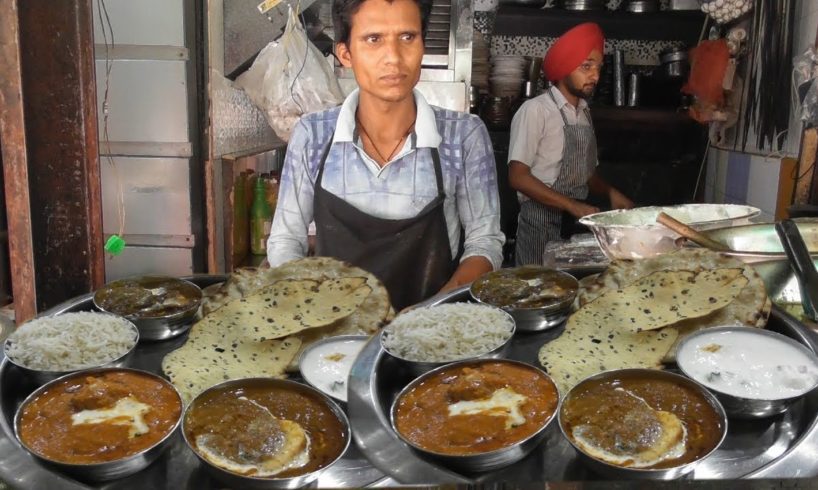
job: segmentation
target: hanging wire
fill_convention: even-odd
[[[106,153],[105,158],[107,162],[113,171],[117,185],[117,214],[119,223],[118,234],[121,238],[124,234],[125,220],[125,210],[123,186],[118,167],[111,155],[110,140],[108,131],[109,113],[109,95],[110,81],[113,64],[110,51],[115,45],[114,33],[105,2],[105,0],[97,0],[97,12],[102,32],[105,49],[105,74],[103,104],[103,138]]]
[[[301,26],[304,31],[304,35],[306,40],[305,46],[305,50],[300,69],[298,71],[293,78],[290,87],[290,92],[292,100],[297,106],[300,111],[303,115],[304,109],[295,96],[294,89],[295,84],[305,67],[308,53],[309,53],[309,45],[310,41],[307,35],[305,18],[303,12],[300,7],[300,0],[299,1],[296,7],[296,14],[301,18]]]

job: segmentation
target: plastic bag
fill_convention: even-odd
[[[270,43],[262,49],[250,68],[236,80],[236,85],[246,92],[254,104],[264,112],[271,127],[282,140],[288,141],[293,128],[302,115],[339,105],[343,101],[344,97],[331,66],[316,47],[310,42],[302,25],[291,7],[285,30],[279,40]]]

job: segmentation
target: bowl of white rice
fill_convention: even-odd
[[[130,320],[111,314],[93,312],[75,312],[46,317],[37,318],[25,323],[15,330],[5,341],[3,345],[4,353],[9,362],[25,373],[38,384],[42,384],[69,373],[87,369],[105,367],[125,367],[134,351],[139,340],[139,333],[137,328]]]
[[[448,303],[439,305],[412,309],[400,314],[380,332],[380,341],[383,349],[390,355],[406,364],[411,373],[418,376],[443,365],[460,360],[483,358],[504,358],[516,329],[515,321],[511,315],[499,308],[475,303]]]

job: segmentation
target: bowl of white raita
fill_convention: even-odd
[[[707,387],[721,402],[728,416],[735,418],[761,418],[783,413],[796,401],[818,386],[818,356],[804,345],[789,337],[772,331],[741,326],[727,326],[701,330],[691,335],[681,342],[676,353],[677,363],[682,373]]]

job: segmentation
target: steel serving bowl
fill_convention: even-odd
[[[535,332],[550,329],[563,323],[570,314],[571,309],[579,289],[579,282],[573,275],[545,267],[529,265],[510,269],[503,269],[485,274],[473,282],[469,290],[471,297],[479,303],[499,308],[510,314],[515,321],[517,331],[526,332]],[[550,276],[549,279],[558,282],[565,288],[572,291],[564,297],[544,306],[527,308],[497,305],[481,298],[479,292],[482,284],[495,278],[501,274],[522,270],[540,271]]]
[[[558,424],[563,435],[575,449],[581,461],[597,474],[615,479],[644,480],[669,480],[678,478],[694,470],[696,466],[713,454],[723,442],[727,434],[727,417],[723,407],[717,398],[701,384],[687,377],[666,371],[649,369],[633,368],[606,371],[586,378],[573,387],[563,399],[558,411]],[[706,454],[694,461],[674,467],[654,469],[646,468],[632,468],[615,465],[598,459],[582,450],[567,433],[563,420],[565,407],[575,393],[585,385],[593,381],[614,379],[622,376],[655,379],[671,380],[684,385],[692,389],[702,395],[716,412],[720,420],[722,432],[718,441]]]
[[[452,363],[439,367],[415,379],[400,391],[393,401],[390,410],[390,422],[392,429],[400,440],[425,457],[432,459],[452,469],[469,473],[473,473],[493,471],[513,464],[521,460],[536,448],[547,435],[547,430],[559,409],[559,405],[536,432],[527,437],[508,446],[488,452],[466,455],[456,455],[434,452],[417,445],[403,436],[396,426],[396,412],[401,399],[419,385],[441,371],[464,366],[474,366],[490,362],[496,362],[496,359],[472,359]],[[504,359],[499,362],[521,366],[533,370],[542,376],[554,388],[558,401],[560,397],[558,389],[552,378],[542,370],[530,364],[514,360]]]
[[[134,322],[140,330],[141,338],[147,340],[164,340],[178,336],[190,329],[203,297],[201,289],[190,281],[167,276],[151,275],[146,275],[114,281],[105,285],[93,294],[93,304],[97,309],[122,316]],[[106,307],[106,298],[119,288],[130,287],[133,283],[148,290],[163,282],[176,282],[188,294],[193,298],[192,303],[182,310],[171,314],[162,315],[130,314],[124,310],[119,311],[115,308]]]
[[[332,385],[327,386],[327,384],[320,381],[332,383],[332,380],[327,379],[321,380],[309,374],[309,370],[305,368],[305,364],[314,351],[323,347],[328,344],[350,342],[360,342],[361,349],[371,338],[371,336],[365,335],[339,335],[341,336],[329,337],[316,341],[305,349],[301,354],[298,361],[299,371],[302,377],[306,383],[341,403],[346,403],[347,399],[346,392],[348,386],[346,380],[343,387],[344,395],[342,396],[332,390]],[[348,365],[351,369],[352,362]],[[348,371],[345,376],[348,377]]]
[[[799,395],[790,397],[771,399],[747,398],[726,393],[702,383],[709,390],[717,397],[723,406],[725,411],[731,418],[742,419],[752,419],[769,417],[783,413],[794,403],[818,387],[818,380],[814,385]],[[687,349],[692,347],[697,339],[704,335],[711,335],[720,333],[739,332],[762,336],[785,343],[800,351],[809,358],[818,366],[818,357],[809,348],[789,337],[772,331],[742,326],[728,326],[701,330],[690,335],[680,342],[677,348],[677,363],[681,372],[692,379],[701,383],[690,371],[690,367],[685,365],[680,355]]]
[[[8,338],[3,343],[3,353],[10,363],[24,373],[24,375],[37,385],[43,385],[57,379],[69,374],[84,370],[92,369],[111,368],[121,368],[130,366],[132,359],[140,338],[140,332],[136,325],[131,321],[112,314],[94,312],[94,314],[116,318],[118,320],[126,321],[132,329],[134,334],[134,341],[132,346],[125,352],[118,357],[108,362],[97,365],[89,365],[83,366],[73,369],[56,371],[44,370],[40,370],[28,367],[15,360],[9,355],[8,350],[13,340]],[[53,315],[56,317],[62,315]]]
[[[651,257],[678,249],[677,240],[680,235],[656,221],[658,214],[664,212],[700,231],[727,226],[735,226],[749,223],[751,219],[760,213],[759,209],[751,206],[728,204],[685,204],[685,205],[661,207],[654,206],[637,208],[626,210],[615,210],[592,214],[580,219],[580,223],[588,227],[595,236],[601,248],[609,259],[635,259]]]
[[[516,321],[513,316],[499,308],[494,307],[487,305],[482,305],[494,309],[500,312],[511,321],[512,327],[508,337],[499,345],[489,351],[479,355],[462,358],[450,359],[442,361],[420,361],[408,359],[390,351],[386,346],[383,339],[388,335],[388,329],[382,329],[379,334],[379,340],[381,347],[385,352],[405,366],[411,374],[417,377],[445,365],[455,362],[473,359],[503,359],[507,356],[511,342],[516,332]]]
[[[289,380],[270,378],[245,378],[225,382],[212,386],[195,397],[187,407],[182,418],[182,434],[186,444],[201,462],[212,476],[230,488],[265,489],[294,488],[300,488],[314,481],[328,468],[341,459],[349,447],[351,436],[349,420],[343,410],[331,399],[320,391],[310,386]],[[345,442],[343,449],[330,463],[314,471],[301,475],[286,477],[257,477],[231,472],[212,463],[200,454],[193,442],[189,440],[186,429],[190,412],[196,407],[199,402],[211,393],[235,387],[266,387],[292,390],[297,392],[314,394],[331,410],[343,427]]]
[[[112,371],[127,371],[147,376],[159,381],[172,390],[178,398],[180,409],[183,405],[181,397],[173,385],[162,377],[146,371],[127,368],[101,368],[75,372],[56,379],[42,386],[29,395],[22,403],[15,414],[13,429],[18,442],[27,451],[37,460],[47,466],[73,476],[81,480],[101,482],[122,478],[134,474],[147,467],[160,456],[170,443],[172,437],[182,420],[182,409],[173,426],[164,437],[153,445],[132,455],[116,460],[106,462],[89,464],[74,464],[56,461],[50,459],[39,454],[25,444],[19,433],[19,422],[25,407],[33,400],[52,387],[69,378],[85,376]]]
[[[732,250],[725,253],[749,263],[774,260],[786,260],[787,258],[780,240],[774,228],[774,223],[759,223],[740,226],[724,227],[706,230],[702,232],[707,236],[728,246]],[[812,218],[798,218],[794,220],[811,255],[818,255],[818,219]]]

